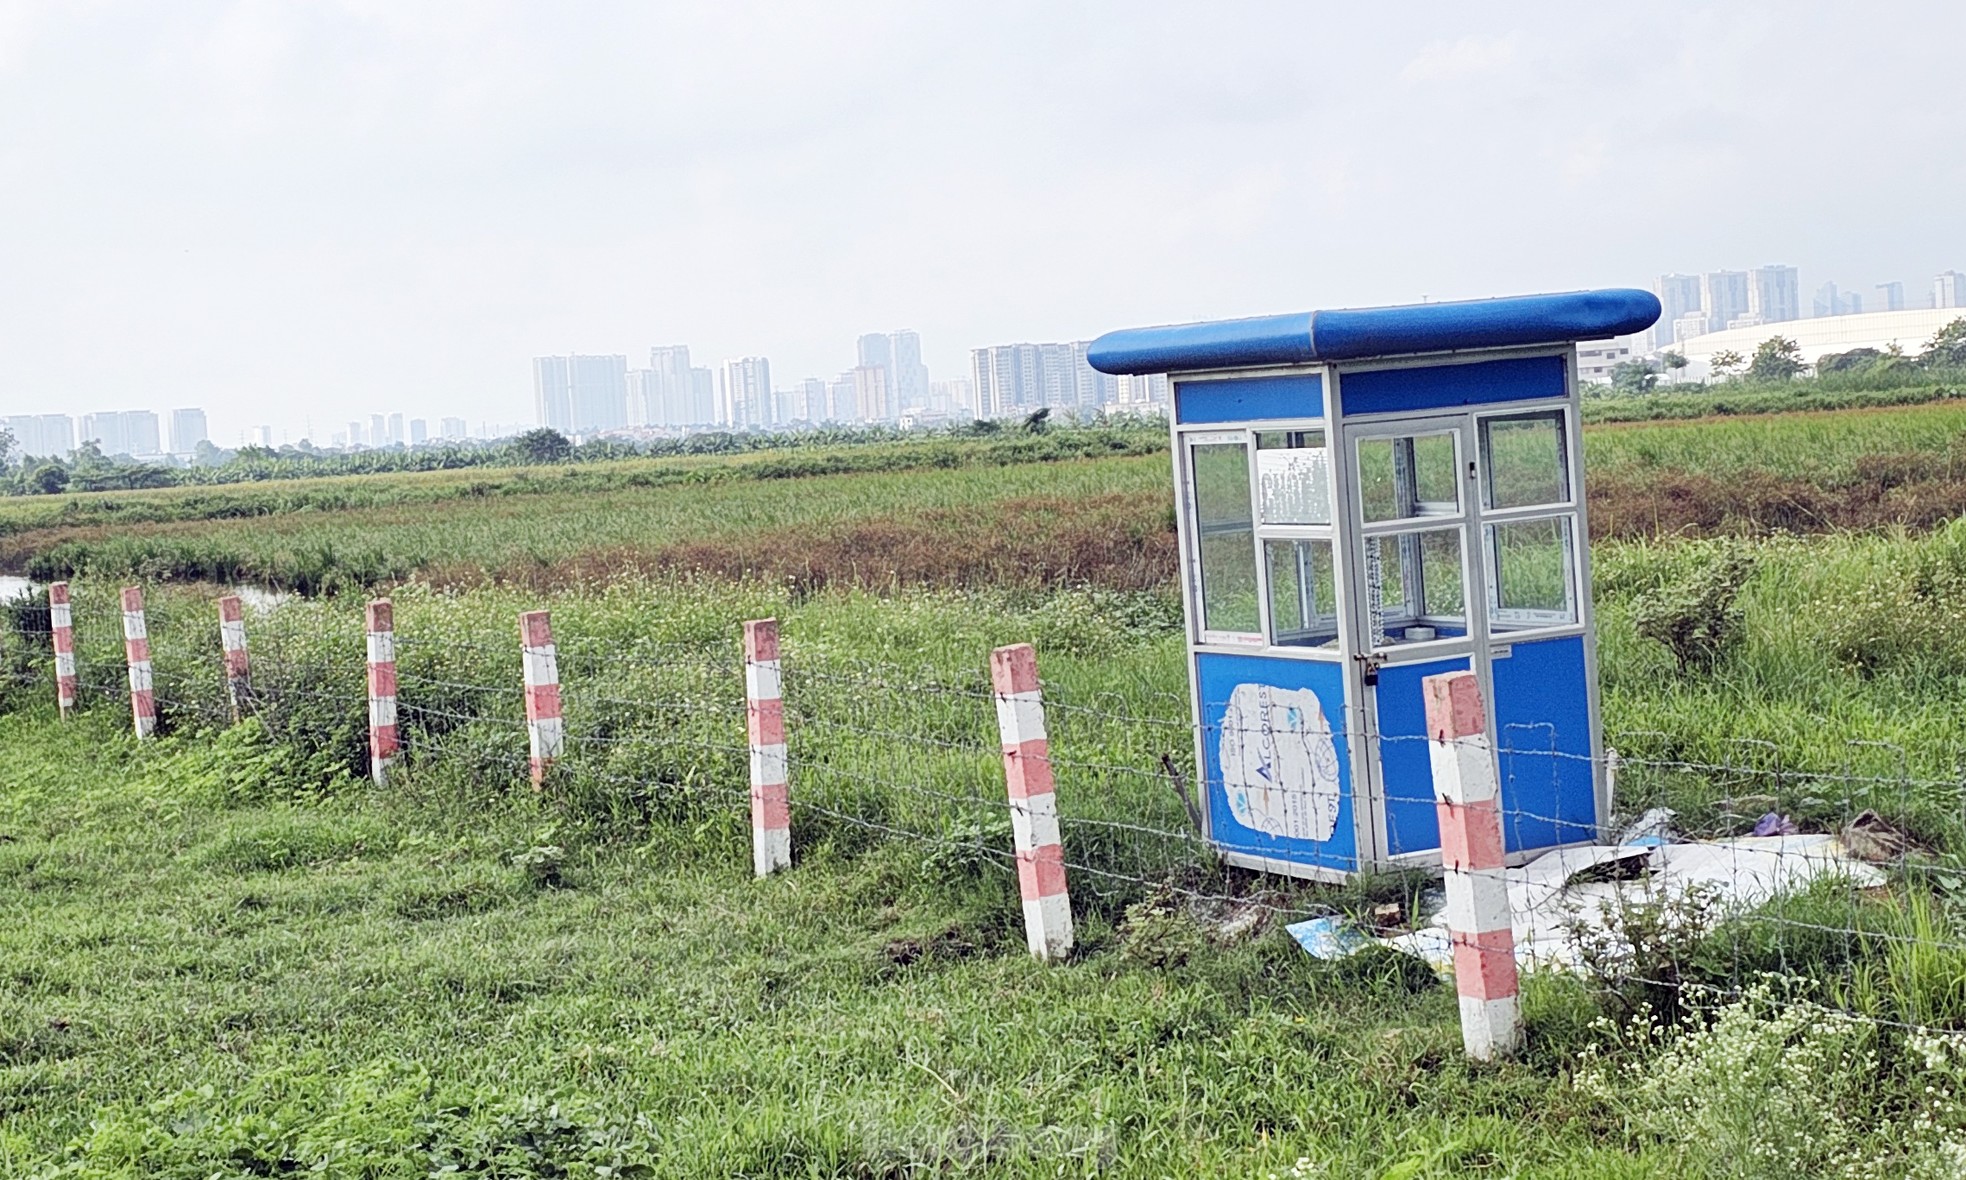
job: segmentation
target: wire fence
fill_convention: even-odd
[[[1515,955],[1523,965],[1582,974],[1631,1011],[1685,1013],[1769,988],[1892,1028],[1966,1029],[1966,938],[1954,900],[1966,887],[1966,779],[1937,751],[1852,740],[1828,763],[1752,738],[1692,744],[1682,735],[1637,730],[1607,734],[1615,756],[1568,751],[1546,725],[1493,734],[1504,831],[1512,851],[1567,845],[1506,870]],[[1132,914],[1182,911],[1223,942],[1281,923],[1345,931],[1335,943],[1301,935],[1311,954],[1342,954],[1377,942],[1446,967],[1454,956],[1439,915],[1437,804],[1425,737],[1312,725],[1289,736],[1345,751],[1327,777],[1280,774],[1264,799],[1231,800],[1221,751],[1275,747],[1280,735],[1267,720],[1196,725],[1186,685],[1092,686],[1075,679],[1042,685],[1064,867],[1075,908],[1124,931]],[[981,649],[970,673],[903,661],[878,663],[790,642],[781,662],[794,850],[902,844],[918,851],[923,873],[993,882],[1014,898],[1019,872],[997,704]],[[584,630],[578,610],[555,619],[564,738],[544,796],[599,823],[716,825],[740,833],[753,803],[744,658],[734,629],[637,635],[613,615]],[[470,805],[529,790],[526,693],[514,620],[450,598],[398,611],[396,642],[399,761],[389,789],[443,793]],[[330,602],[296,600],[247,611],[251,684],[242,711],[326,775],[367,776],[369,700],[362,617]],[[233,724],[216,616],[207,600],[157,594],[148,625],[160,726],[166,734]],[[74,626],[80,709],[129,708],[120,618],[103,589],[78,587]],[[53,632],[45,601],[7,603],[0,638],[0,703],[54,699]],[[1395,866],[1334,885],[1296,874],[1289,835],[1308,830],[1333,851],[1324,868],[1357,866],[1379,849]],[[1390,768],[1371,792],[1354,782],[1355,753],[1373,748]],[[1600,814],[1600,786],[1615,778],[1615,814]]]

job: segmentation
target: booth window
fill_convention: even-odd
[[[1493,417],[1481,421],[1480,446],[1485,474],[1483,485],[1483,508],[1492,510],[1563,504],[1569,502],[1568,473],[1561,411]]]
[[[1466,599],[1461,525],[1371,537],[1366,542],[1366,586],[1373,648],[1461,635],[1466,633]]]
[[[1368,524],[1431,515],[1453,515],[1460,511],[1458,468],[1455,441],[1453,433],[1433,433],[1384,438],[1362,438],[1357,445],[1357,476],[1363,520]]]
[[[1580,616],[1574,587],[1578,584],[1578,539],[1563,411],[1485,417],[1479,424],[1483,508],[1490,513],[1506,513],[1509,519],[1487,522],[1482,530],[1491,631],[1512,631],[1575,624]]]
[[[1260,631],[1248,449],[1240,437],[1230,441],[1197,442],[1190,450],[1202,624],[1203,631],[1254,634]]]
[[[1330,525],[1332,517],[1331,466],[1323,430],[1265,431],[1256,433],[1256,458],[1262,523],[1268,525]]]
[[[1266,539],[1264,547],[1270,599],[1271,643],[1282,646],[1325,646],[1337,640],[1337,597],[1331,540],[1322,538]]]

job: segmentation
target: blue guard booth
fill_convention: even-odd
[[[1655,323],[1661,304],[1644,290],[1608,290],[1400,307],[1343,310],[1109,332],[1090,347],[1089,362],[1103,373],[1170,375],[1174,461],[1200,777],[1210,838],[1232,864],[1317,878],[1440,861],[1421,679],[1444,671],[1474,669],[1482,686],[1498,756],[1506,845],[1512,858],[1598,839],[1607,817],[1591,610],[1575,343],[1637,332]]]

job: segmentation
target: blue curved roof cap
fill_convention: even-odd
[[[1635,289],[1601,290],[1375,308],[1334,310],[1114,331],[1097,338],[1088,349],[1089,364],[1108,374],[1140,374],[1344,360],[1422,353],[1571,342],[1630,334],[1652,326],[1661,314],[1660,300],[1650,292]]]

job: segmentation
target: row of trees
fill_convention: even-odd
[[[1813,367],[1817,375],[1887,373],[1900,369],[1929,373],[1966,371],[1966,318],[1960,318],[1939,330],[1919,354],[1908,354],[1895,344],[1885,349],[1863,348],[1821,357]],[[1716,381],[1746,380],[1765,383],[1787,382],[1811,370],[1797,342],[1777,335],[1761,343],[1749,357],[1731,349],[1714,354],[1709,365]],[[1632,360],[1615,366],[1610,373],[1613,391],[1639,395],[1656,389],[1663,371],[1674,386],[1690,363],[1683,353],[1668,349],[1657,364],[1647,360]]]
[[[709,432],[638,442],[604,437],[579,443],[550,428],[537,428],[507,440],[457,442],[419,448],[325,453],[305,442],[276,449],[248,445],[231,451],[214,448],[191,467],[162,466],[106,454],[91,440],[62,458],[22,458],[14,435],[0,427],[0,494],[25,495],[136,489],[497,466],[576,463],[643,457],[731,454],[752,451],[859,445],[929,437],[986,437],[1008,431],[1043,433],[1051,426],[1050,409],[1039,409],[1020,422],[981,420],[938,429],[907,432],[881,425],[834,427],[793,433]],[[1160,418],[1095,414],[1071,420],[1071,424],[1125,430],[1165,431]]]

